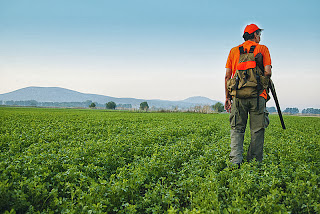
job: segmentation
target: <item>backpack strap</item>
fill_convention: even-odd
[[[247,52],[248,51],[243,49],[245,48],[242,46],[239,47],[240,55],[242,54],[246,54]],[[253,53],[256,47],[255,45],[254,45],[250,47],[249,53]]]
[[[246,49],[245,51],[243,47],[244,46],[241,46],[239,47],[240,55],[243,54],[247,53]]]
[[[255,45],[254,45],[250,47],[249,53],[253,53],[256,47]]]

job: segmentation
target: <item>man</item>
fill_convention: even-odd
[[[269,98],[268,94],[268,86],[271,75],[271,60],[269,51],[267,47],[259,44],[262,30],[255,24],[246,25],[243,36],[245,42],[242,44],[231,49],[226,64],[225,87],[226,96],[225,107],[226,111],[231,112],[230,116],[231,134],[231,149],[230,158],[232,163],[237,164],[239,168],[243,160],[242,154],[243,152],[243,145],[245,132],[248,116],[250,114],[251,143],[247,152],[247,162],[255,158],[258,161],[262,161],[263,155],[264,134],[265,130],[269,123],[268,114],[266,110],[266,103]]]

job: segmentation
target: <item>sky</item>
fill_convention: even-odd
[[[272,61],[272,76],[277,92],[281,107],[296,107],[301,110],[308,107],[320,108],[320,73],[318,69],[320,56],[320,0],[292,1],[255,1],[250,4],[239,1],[189,0],[64,0],[0,0],[0,94],[30,86],[61,87],[85,93],[99,94],[115,97],[128,97],[146,99],[181,100],[194,96],[203,96],[224,102],[225,98],[224,86],[225,66],[228,55],[231,48],[243,43],[242,33],[246,25],[253,23],[264,29],[260,44],[266,45],[269,49]],[[266,106],[276,106],[271,99]]]

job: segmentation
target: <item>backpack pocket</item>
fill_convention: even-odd
[[[270,80],[270,77],[268,76],[260,76],[260,82],[263,88],[264,89],[268,89]]]
[[[258,95],[258,93],[256,87],[246,87],[242,88],[236,91],[235,96],[238,98],[250,98],[257,97]]]
[[[234,77],[228,80],[227,81],[227,88],[230,94],[230,95],[234,96],[236,91],[236,78]]]

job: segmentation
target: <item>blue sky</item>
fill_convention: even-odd
[[[320,108],[320,102],[318,98],[320,73],[317,68],[320,55],[319,1],[259,1],[247,6],[240,1],[176,0],[153,1],[149,0],[126,0],[112,1],[92,0],[88,1],[60,0],[0,0],[0,93],[4,93],[24,87],[33,86],[58,86],[83,92],[100,94],[117,97],[131,97],[149,99],[181,100],[191,96],[204,96],[217,100],[224,101],[224,86],[225,64],[230,49],[243,42],[242,35],[244,27],[252,22],[264,29],[261,43],[267,46],[271,53],[273,68],[273,77],[282,107],[311,107]],[[268,105],[275,105],[271,100]]]

